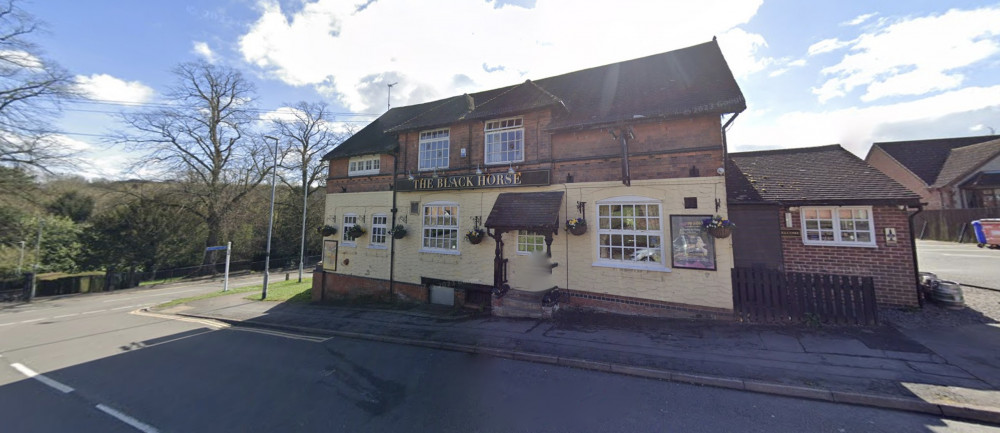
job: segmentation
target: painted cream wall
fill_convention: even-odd
[[[561,226],[567,218],[580,216],[575,206],[578,201],[586,202],[586,219],[593,225],[597,223],[597,201],[622,196],[641,196],[661,201],[664,251],[664,261],[670,261],[669,215],[727,215],[723,176],[633,181],[630,188],[618,182],[576,183],[537,187],[430,192],[400,192],[397,198],[399,211],[396,222],[408,228],[407,237],[396,241],[395,280],[420,285],[421,276],[446,280],[492,285],[495,243],[487,237],[478,245],[472,245],[464,237],[464,233],[473,228],[475,216],[484,224],[498,195],[503,192],[565,191],[564,204],[560,214],[560,229],[553,242],[550,262],[559,263],[551,274],[541,268],[537,257],[516,254],[516,233],[509,232],[504,235],[504,257],[509,259],[509,282],[514,289],[536,291],[554,287],[700,306],[732,309],[730,270],[733,265],[732,238],[716,239],[717,271],[671,269],[667,271],[637,270],[592,266],[597,259],[597,229],[592,225],[582,237],[570,234]],[[419,203],[417,212],[422,212],[423,205],[434,202],[449,202],[459,205],[459,255],[421,252],[421,214],[409,214],[411,200]],[[371,216],[376,213],[388,213],[391,205],[391,192],[328,194],[326,216],[328,224],[335,214],[338,230],[346,212],[365,216],[364,228],[370,232]],[[389,266],[388,250],[369,250],[367,234],[365,239],[359,239],[356,247],[340,247],[338,273],[387,279]],[[699,209],[684,209],[684,197],[698,197]],[[720,201],[720,210],[715,210],[715,201]],[[345,258],[350,259],[350,265],[342,265]]]
[[[732,289],[729,269],[733,267],[732,238],[715,239],[717,271],[672,268],[669,272],[601,267],[592,265],[597,259],[597,229],[592,226],[583,236],[570,235],[563,239],[569,252],[568,267],[561,270],[568,274],[568,289],[686,304],[732,309]],[[567,203],[570,208],[569,216],[577,216],[575,205],[577,201],[586,201],[586,218],[592,225],[597,223],[597,201],[622,196],[639,196],[661,200],[664,252],[664,261],[670,262],[670,238],[669,215],[727,215],[724,180],[723,176],[633,181],[631,187],[625,187],[619,182],[569,184]],[[683,197],[697,197],[699,209],[684,209]],[[719,211],[715,210],[715,199],[720,201]]]

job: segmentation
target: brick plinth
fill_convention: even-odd
[[[347,275],[329,272],[315,272],[313,281],[312,296],[313,301],[340,299],[352,299],[362,297],[375,297],[381,299],[389,299],[389,282],[386,280]],[[428,290],[425,286],[399,282],[394,282],[393,286],[395,298],[400,300],[427,303],[429,295]],[[322,295],[325,280],[325,296]]]
[[[560,290],[560,308],[594,310],[621,314],[677,318],[691,318],[725,320],[733,320],[733,310],[658,301],[574,290]]]

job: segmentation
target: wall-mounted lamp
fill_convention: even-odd
[[[511,163],[509,163],[509,168],[507,172],[509,174],[515,174],[515,170],[513,168]]]
[[[437,178],[439,177],[437,172],[436,169],[435,167],[432,175],[432,178]]]
[[[410,171],[409,169],[407,172],[408,176],[408,180],[411,181],[416,180]]]
[[[478,175],[482,175],[483,174],[483,170],[481,169],[479,164],[477,164],[477,168],[475,173]]]

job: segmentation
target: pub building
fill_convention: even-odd
[[[727,214],[724,172],[725,129],[747,106],[715,39],[695,46],[486,91],[408,106],[394,107],[323,157],[329,162],[325,222],[337,231],[324,239],[324,258],[314,277],[313,300],[369,296],[485,308],[500,316],[545,317],[557,308],[578,308],[648,315],[690,317],[730,317],[733,306],[730,272],[734,261],[731,238],[717,238],[702,229],[702,219]]]

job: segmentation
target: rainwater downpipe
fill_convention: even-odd
[[[399,146],[392,155],[393,159],[393,166],[392,183],[389,185],[392,191],[391,224],[392,229],[395,229],[397,216],[397,194],[396,181],[398,169],[398,162]],[[395,252],[395,236],[390,235],[390,263],[389,286],[389,291],[390,299],[394,294],[394,274]],[[398,142],[398,134],[397,136],[397,144]]]
[[[924,203],[917,204],[917,211],[908,216],[909,235],[910,239],[912,257],[914,269],[914,282],[917,292],[918,304],[922,309],[924,306],[924,300],[919,282],[920,280],[918,261],[916,243],[916,238],[914,230],[914,217],[922,212]]]

